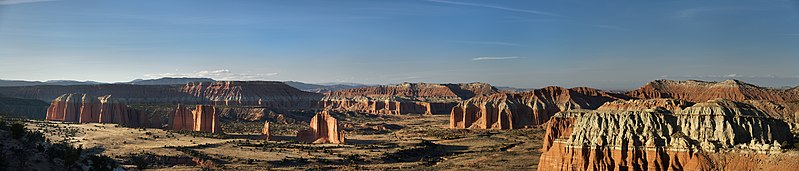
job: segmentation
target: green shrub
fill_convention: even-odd
[[[12,124],[10,128],[12,135],[12,136],[14,139],[18,139],[25,135],[26,131],[24,124],[19,122],[16,122]]]

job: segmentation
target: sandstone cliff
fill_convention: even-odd
[[[207,82],[189,83],[182,87],[180,91],[203,99],[203,104],[224,105],[257,106],[279,109],[306,109],[314,107],[323,96],[319,94],[302,91],[289,86],[282,82],[264,81],[219,81],[215,82]]]
[[[655,98],[657,99],[641,99],[623,100],[619,100],[607,102],[601,106],[596,110],[616,111],[639,110],[644,110],[660,108],[674,112],[675,111],[679,111],[694,104],[683,100],[669,99]]]
[[[460,103],[451,110],[450,117],[450,128],[457,128],[501,129],[510,129],[537,126],[545,123],[553,115],[558,112],[571,109],[596,109],[604,103],[610,101],[627,98],[621,95],[603,92],[595,89],[581,87],[568,89],[564,88],[551,86],[545,88],[519,93],[513,93],[505,92],[482,96],[475,97]]]
[[[719,99],[701,103],[673,112],[667,110],[662,106],[646,110],[575,110],[560,112],[548,122],[543,151],[538,170],[751,170],[794,169],[799,163],[793,162],[790,156],[780,151],[784,144],[792,143],[793,138],[784,121],[769,117],[763,112],[748,104]]]
[[[751,84],[736,80],[728,80],[721,82],[709,82],[693,80],[682,81],[664,80],[656,80],[649,83],[638,89],[628,92],[628,96],[645,99],[654,98],[669,98],[685,100],[692,102],[701,102],[718,98],[728,99],[733,101],[756,100],[766,100],[778,102],[795,101],[799,100],[799,94],[786,90],[773,89],[756,86]]]
[[[191,111],[181,105],[178,105],[174,113],[170,115],[170,126],[172,130],[186,130],[202,132],[218,133],[222,132],[220,123],[218,115],[219,111],[213,106],[207,105],[196,105],[195,109]]]
[[[297,132],[297,138],[299,141],[319,143],[345,144],[344,132],[340,130],[336,119],[332,117],[328,111],[323,111],[318,113],[311,119],[310,124],[311,129],[305,130],[301,130]]]
[[[85,94],[65,94],[53,100],[47,111],[46,118],[48,120],[71,122],[92,123],[113,123],[135,127],[142,127],[150,125],[152,121],[141,111],[130,108],[124,103],[116,100],[109,95],[96,97]]]
[[[351,89],[328,92],[324,98],[320,101],[318,106],[326,109],[346,111],[353,111],[363,113],[388,114],[406,114],[410,113],[431,114],[448,113],[454,105],[461,101],[477,96],[492,94],[498,90],[489,84],[481,83],[455,84],[406,83],[402,84],[394,85],[364,87]]]

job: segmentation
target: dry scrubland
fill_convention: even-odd
[[[232,170],[263,170],[267,169],[282,170],[314,169],[375,170],[435,169],[480,170],[501,168],[505,170],[528,170],[536,168],[540,152],[543,129],[493,130],[481,130],[447,129],[449,116],[443,115],[372,115],[359,114],[339,120],[346,132],[347,144],[340,145],[326,144],[309,144],[299,143],[294,140],[294,131],[308,126],[300,124],[272,123],[272,136],[270,141],[263,141],[257,132],[264,123],[258,122],[223,122],[226,134],[214,134],[190,132],[178,132],[159,129],[143,129],[122,127],[114,124],[80,124],[34,121],[27,122],[27,128],[45,133],[46,137],[52,141],[66,140],[72,144],[109,156],[120,162],[125,168],[139,168],[173,170],[219,169]]]

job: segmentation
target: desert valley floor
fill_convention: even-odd
[[[236,170],[261,170],[265,169],[284,170],[326,169],[371,170],[417,169],[426,170],[432,169],[441,170],[530,170],[536,168],[540,154],[541,142],[544,131],[540,128],[501,130],[448,129],[448,115],[360,115],[352,119],[341,121],[343,125],[353,125],[355,130],[347,134],[347,144],[336,145],[330,144],[312,144],[295,142],[293,134],[273,134],[270,141],[263,141],[259,132],[238,132],[226,131],[227,135],[201,134],[193,132],[177,132],[160,129],[147,129],[120,127],[115,124],[74,124],[45,121],[29,121],[28,128],[45,132],[47,138],[53,141],[66,140],[77,146],[82,146],[90,151],[107,155],[119,161],[128,168],[142,167],[152,169],[177,170],[195,170],[206,167],[222,168]],[[211,161],[207,163],[191,161],[195,158]],[[257,123],[238,123],[242,125],[262,126]]]

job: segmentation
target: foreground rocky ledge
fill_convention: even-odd
[[[685,109],[673,108],[673,111],[666,110],[666,106],[653,106],[649,109],[629,110],[575,110],[557,113],[546,125],[547,131],[544,138],[543,152],[539,164],[539,170],[789,170],[799,168],[799,162],[794,161],[799,155],[796,151],[785,152],[782,148],[794,141],[785,121],[769,117],[763,112],[748,104],[718,99],[696,104]],[[632,103],[654,103],[637,101]]]

